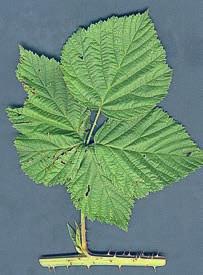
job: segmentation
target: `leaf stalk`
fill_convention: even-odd
[[[86,221],[85,216],[82,212],[81,210],[81,249],[84,254],[84,255],[88,256],[89,255],[88,252],[89,254],[88,250],[86,236]]]
[[[86,145],[88,145],[90,141],[94,130],[97,124],[97,122],[101,113],[101,107],[99,108],[94,121],[91,128],[86,141]]]

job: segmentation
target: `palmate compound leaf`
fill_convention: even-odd
[[[119,17],[112,17],[105,21],[101,21],[96,24],[92,24],[87,30],[80,29],[69,38],[63,49],[62,56],[62,66],[64,74],[64,78],[69,88],[72,95],[83,104],[92,110],[99,109],[107,116],[119,119],[128,119],[137,116],[142,116],[144,112],[148,112],[152,108],[166,95],[171,79],[171,71],[165,60],[165,52],[158,38],[152,22],[147,12],[135,15]]]
[[[160,109],[154,109],[140,119],[136,117],[129,121],[121,121],[110,119],[102,126],[95,136],[93,144],[85,145],[87,121],[86,114],[90,115],[85,108],[79,106],[68,93],[59,65],[56,61],[41,57],[21,48],[21,61],[18,67],[17,76],[24,85],[29,94],[23,108],[8,109],[9,116],[17,130],[21,133],[17,138],[15,143],[20,156],[22,168],[35,182],[50,186],[59,183],[65,185],[69,192],[76,208],[81,210],[92,220],[97,219],[103,222],[114,224],[123,229],[127,229],[129,218],[134,201],[145,196],[150,192],[160,190],[166,185],[185,176],[203,164],[203,154],[189,138],[182,126],[178,124]]]
[[[64,184],[71,195],[72,200],[77,209],[81,209],[88,218],[116,225],[121,228],[126,230],[134,201],[145,196],[150,192],[161,190],[165,186],[185,176],[203,164],[203,153],[190,139],[181,125],[178,124],[160,109],[149,110],[157,101],[156,89],[161,93],[163,87],[161,83],[166,83],[166,79],[170,78],[168,68],[166,74],[158,84],[157,80],[150,96],[153,103],[146,108],[141,107],[148,98],[137,104],[138,97],[129,97],[139,111],[138,113],[127,104],[125,111],[122,102],[117,103],[122,107],[117,109],[112,108],[109,113],[103,108],[104,113],[119,118],[128,117],[128,113],[135,116],[131,120],[121,121],[110,119],[104,124],[96,134],[92,144],[85,144],[87,135],[86,130],[89,126],[88,121],[89,112],[85,107],[81,107],[70,94],[65,84],[59,64],[53,59],[49,60],[45,56],[40,57],[21,48],[21,60],[17,72],[18,79],[22,82],[29,95],[23,108],[8,109],[9,118],[20,133],[15,143],[20,156],[22,169],[37,183],[42,183],[48,186],[56,184]],[[123,83],[126,87],[127,99],[124,95],[121,100],[128,101],[129,81]],[[138,16],[137,22],[142,22],[148,18],[147,14]],[[150,92],[145,84],[139,93]],[[79,96],[72,91],[72,84],[70,84],[72,95],[81,102]],[[145,35],[143,34],[136,39],[138,45]],[[86,102],[88,108],[99,108]],[[151,22],[145,32],[150,32]],[[89,102],[91,102],[91,91],[89,91]],[[146,71],[140,70],[139,77]],[[137,85],[134,81],[129,85]],[[136,50],[131,53],[138,54]],[[117,92],[113,89],[112,94]]]

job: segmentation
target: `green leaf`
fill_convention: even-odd
[[[77,223],[75,221],[75,228],[76,226],[75,230],[70,224],[67,224],[68,231],[71,238],[74,244],[75,248],[78,253],[82,253],[82,248],[81,250],[82,246],[81,241],[81,236],[80,229]]]
[[[144,197],[151,192],[159,191],[169,184],[182,178],[203,165],[203,153],[190,138],[182,126],[177,123],[164,112],[158,108],[151,111],[140,120],[120,121],[110,119],[97,133],[95,137],[95,144],[90,145],[75,176],[67,185],[71,195],[74,205],[92,220],[97,219],[103,222],[114,224],[127,231],[127,227],[134,200]]]
[[[80,229],[77,223],[75,221],[76,235],[76,243],[77,247],[81,248],[82,247],[81,240],[81,234]]]
[[[67,224],[68,232],[74,244],[75,247],[76,245],[76,232],[74,228],[68,223]]]
[[[30,51],[26,50],[20,46],[20,62],[18,65],[16,74],[18,79],[23,85],[25,89],[28,93],[29,97],[23,109],[14,109],[19,113],[19,110],[22,110],[22,113],[24,120],[20,122],[23,123],[23,129],[28,128],[34,132],[36,128],[39,132],[45,132],[44,128],[39,129],[43,124],[47,127],[47,131],[57,133],[62,131],[68,134],[77,132],[79,135],[84,132],[89,114],[86,110],[87,108],[81,106],[73,99],[68,90],[63,79],[63,76],[58,62],[53,59],[49,59],[42,55],[41,57],[36,54],[34,54]],[[25,125],[24,121],[29,121],[31,118],[30,124]]]
[[[82,210],[83,214],[90,219],[112,224],[127,230],[133,204],[138,199],[146,196],[151,192],[159,191],[168,185],[184,177],[199,167],[203,165],[203,151],[194,143],[181,125],[177,123],[159,108],[153,108],[166,93],[171,77],[171,72],[165,62],[165,53],[157,37],[152,23],[147,13],[125,17],[113,17],[106,21],[92,25],[86,30],[79,30],[70,38],[64,48],[62,56],[62,67],[53,59],[49,59],[44,56],[39,56],[20,47],[20,61],[17,71],[17,76],[28,93],[24,106],[20,108],[8,109],[9,118],[19,133],[15,143],[19,155],[22,168],[26,174],[36,182],[49,186],[62,183],[70,193],[73,202],[76,208]],[[96,133],[95,129],[101,111],[108,116],[107,121]],[[80,231],[77,225],[74,237],[77,249],[80,247]],[[90,111],[99,109],[95,119],[90,128],[89,121]]]
[[[132,207],[134,202],[132,184],[127,184],[126,180],[117,182],[116,179],[116,173],[121,174],[119,170],[111,171],[109,166],[105,161],[102,155],[98,155],[98,146],[90,146],[90,148],[86,151],[84,156],[76,173],[66,185],[71,194],[71,198],[76,208],[81,210],[89,219],[94,220],[96,219],[102,222],[113,224],[127,231],[127,227],[131,212]],[[110,161],[113,161],[112,157]]]
[[[10,119],[14,126],[21,134],[17,138],[15,142],[21,161],[21,166],[25,173],[38,183],[43,183],[46,185],[61,183],[70,176],[63,167],[69,165],[69,173],[76,164],[78,155],[77,148],[83,144],[85,130],[87,126],[87,119],[89,115],[85,108],[78,105],[69,94],[62,75],[59,64],[53,59],[50,60],[42,55],[41,57],[20,47],[20,61],[17,71],[17,77],[23,84],[29,95],[23,108],[8,108],[7,111]]]
[[[69,38],[63,49],[62,56],[62,66],[66,83],[69,88],[72,95],[83,104],[93,110],[99,109],[107,116],[119,119],[127,119],[137,116],[141,116],[155,106],[166,95],[171,79],[171,71],[167,65],[165,59],[165,52],[158,38],[152,22],[147,12],[141,14],[119,17],[112,17],[105,21],[101,21],[96,24],[92,24],[87,30],[80,29]]]
[[[122,122],[110,120],[96,133],[95,140],[96,154],[105,157],[106,165],[113,171],[120,170],[120,174],[116,172],[116,180],[119,185],[125,180],[133,185],[135,198],[138,199],[145,196],[150,192],[161,190],[165,186],[186,176],[191,172],[203,165],[203,150],[199,149],[195,143],[190,138],[183,126],[174,121],[167,113],[161,110],[161,108],[157,108],[152,110],[139,121],[133,121]]]

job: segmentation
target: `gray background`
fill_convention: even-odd
[[[63,187],[46,188],[35,184],[24,175],[19,166],[17,155],[12,143],[16,133],[8,121],[4,110],[9,105],[21,105],[25,97],[25,93],[15,77],[15,70],[18,59],[18,43],[51,56],[59,57],[61,47],[68,36],[80,25],[87,25],[91,22],[115,14],[123,14],[149,8],[159,34],[167,52],[168,62],[174,70],[173,79],[169,94],[161,104],[172,116],[185,125],[196,142],[203,148],[203,95],[202,91],[203,83],[202,71],[203,67],[203,2],[199,0],[194,1],[178,0],[163,1],[109,0],[0,0],[0,83],[1,87],[0,144],[1,159],[0,164],[1,189],[0,194],[0,275],[33,275],[50,274],[47,269],[41,268],[38,263],[38,257],[42,254],[73,252],[73,246],[66,232],[66,222],[80,218]],[[109,248],[119,250],[129,250],[159,251],[168,257],[168,266],[158,269],[159,274],[172,275],[198,275],[202,274],[203,261],[200,261],[203,251],[201,243],[202,237],[202,184],[203,170],[202,168],[177,184],[161,192],[152,194],[145,199],[140,200],[135,206],[130,224],[128,234],[114,227],[97,223],[88,223],[88,234],[90,249],[106,250]],[[72,267],[67,271],[61,268],[57,269],[57,274],[120,274],[116,267],[92,267],[89,271],[84,267]],[[123,274],[154,274],[153,269],[124,267]]]

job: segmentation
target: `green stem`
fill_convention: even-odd
[[[160,267],[166,265],[166,259],[163,257],[157,256],[153,257],[141,256],[135,257],[137,256],[127,256],[105,255],[107,256],[96,254],[90,254],[83,256],[85,255],[77,254],[79,255],[75,255],[64,257],[64,256],[44,258],[40,258],[39,261],[41,265],[41,266],[51,268],[59,267],[82,266],[86,266],[89,268],[90,266],[101,265],[111,265],[117,266],[120,268],[122,266],[139,266],[152,267],[155,269],[156,267]]]
[[[89,143],[94,130],[97,124],[98,119],[101,113],[101,107],[99,108],[94,121],[89,133],[87,139],[86,143],[88,146]]]

